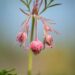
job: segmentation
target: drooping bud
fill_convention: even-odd
[[[17,41],[20,43],[24,43],[25,42],[27,38],[27,34],[24,32],[19,32],[17,36]]]
[[[41,42],[42,41],[36,40],[31,42],[30,47],[33,53],[35,54],[39,54],[43,48],[43,43]]]
[[[46,32],[51,31],[52,33],[52,28],[47,25],[44,25],[44,29]]]
[[[53,39],[51,35],[46,35],[45,38],[45,42],[51,49],[53,46]]]

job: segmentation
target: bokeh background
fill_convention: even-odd
[[[56,24],[56,25],[52,26],[62,34],[60,35],[52,34],[54,38],[55,42],[55,47],[52,49],[46,49],[39,54],[40,55],[34,56],[33,54],[33,75],[36,75],[40,73],[40,75],[75,75],[75,0],[56,0],[57,3],[62,3],[62,5],[60,6],[55,7],[51,8],[41,15],[47,18],[53,19]],[[24,8],[25,10],[25,6],[18,0],[0,0],[0,69],[4,69],[16,68],[16,73],[17,71],[18,75],[26,75],[27,73],[27,66],[28,58],[27,60],[28,53],[27,51],[20,47],[16,41],[16,36],[21,26],[21,24],[26,18],[26,16],[20,12],[19,8]],[[42,30],[41,28],[42,26],[40,22],[38,26],[39,30],[39,39],[42,40],[42,38],[41,34]]]

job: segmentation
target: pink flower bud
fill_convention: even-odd
[[[24,32],[19,32],[17,36],[17,41],[20,43],[24,43],[25,42],[27,38],[27,34]]]
[[[45,43],[50,47],[52,48],[53,46],[53,39],[51,35],[46,35],[45,39]]]
[[[33,41],[32,41],[30,45],[30,47],[33,53],[35,54],[39,54],[41,51],[43,47],[43,45],[41,41],[37,40]]]
[[[52,31],[52,28],[47,25],[44,25],[44,28],[46,32],[48,31]]]

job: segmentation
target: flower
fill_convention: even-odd
[[[56,30],[51,27],[54,23],[55,24],[51,19],[47,19],[39,15],[42,13],[50,7],[56,6],[61,4],[57,3],[59,4],[52,4],[54,0],[50,1],[52,0],[50,0],[48,3],[47,0],[31,0],[27,1],[27,0],[26,1],[22,0],[20,0],[24,5],[25,3],[25,5],[28,10],[27,12],[20,8],[20,11],[27,16],[26,20],[23,22],[21,30],[23,32],[19,32],[17,36],[17,41],[21,44],[25,42],[27,42],[25,43],[29,46],[27,48],[29,49],[30,48],[34,54],[39,54],[44,47],[45,49],[45,44],[51,48],[52,48],[54,43],[53,42],[53,37],[48,33],[51,32],[56,32],[54,33],[59,34]],[[41,20],[43,27],[44,36],[44,40],[43,44],[42,42],[38,40],[38,28],[37,30],[38,27],[37,26],[38,22],[37,24],[38,20]],[[30,37],[30,42],[25,40],[28,38],[26,37]],[[29,21],[30,23],[31,21],[29,20],[31,20],[32,17],[32,19],[32,25],[30,25]],[[33,4],[30,8],[31,3],[32,1],[33,3]],[[42,9],[42,4],[44,4],[44,6]],[[25,46],[24,46],[26,50],[26,46],[24,43]],[[32,30],[31,31],[31,32],[28,31]],[[30,28],[31,27],[31,30]]]
[[[50,35],[46,35],[45,38],[45,44],[47,44],[51,49],[53,46],[53,37]]]
[[[17,41],[20,43],[24,43],[25,42],[27,38],[27,34],[24,32],[19,32],[17,36]]]
[[[30,47],[33,53],[35,54],[39,54],[43,48],[43,43],[41,42],[42,41],[36,40],[31,42]]]
[[[29,24],[30,16],[22,23],[22,27],[21,30],[26,32],[28,36],[29,27]]]

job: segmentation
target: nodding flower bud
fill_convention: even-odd
[[[27,34],[24,32],[19,32],[17,36],[17,41],[20,43],[24,43],[25,42],[27,38]]]
[[[51,49],[53,46],[53,39],[51,35],[46,35],[45,38],[45,42]]]
[[[51,31],[52,31],[52,28],[47,25],[44,25],[44,28],[46,32]]]
[[[31,42],[30,47],[33,53],[35,54],[39,54],[43,48],[43,43],[41,42],[42,41],[36,40]]]

